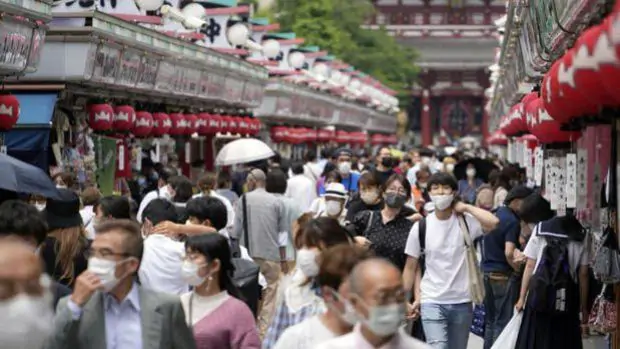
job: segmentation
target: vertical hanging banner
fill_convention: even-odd
[[[113,194],[116,166],[116,150],[117,146],[116,139],[104,137],[98,135],[94,135],[93,138],[95,149],[96,163],[97,169],[96,174],[97,184],[101,192],[104,196]]]
[[[590,210],[590,217],[592,230],[595,232],[600,232],[601,230],[600,214],[601,200],[601,187],[602,183],[600,163],[596,163],[594,166],[594,174],[592,184],[593,189],[591,194],[592,200]]]
[[[546,199],[551,202],[553,180],[552,182],[552,159],[553,158],[549,157],[548,158],[544,160],[544,195],[545,199]]]
[[[567,207],[566,202],[566,194],[565,190],[566,184],[566,171],[567,159],[564,155],[556,158],[557,159],[556,170],[556,192],[557,208],[557,212],[558,216],[565,216]]]
[[[567,208],[577,208],[577,154],[573,153],[569,153],[566,157],[565,189],[566,203]]]
[[[577,152],[576,169],[576,173],[577,181],[576,185],[577,195],[577,208],[581,210],[586,209],[587,197],[587,179],[588,175],[587,164],[587,156],[588,154],[586,149],[579,149]]]
[[[544,165],[544,152],[542,148],[543,147],[538,146],[535,150],[534,174],[534,179],[537,187],[538,186],[542,186],[543,179]]]

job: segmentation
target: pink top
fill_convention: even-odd
[[[230,297],[216,309],[196,323],[193,327],[193,330],[197,349],[260,349],[260,342],[253,314],[246,304],[234,297]]]

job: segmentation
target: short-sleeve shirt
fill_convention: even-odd
[[[469,280],[466,259],[466,250],[464,240],[456,214],[445,220],[439,220],[433,211],[426,218],[425,263],[426,268],[421,284],[421,303],[456,304],[470,302],[471,298],[469,290]],[[421,254],[419,235],[419,223],[415,222],[409,234],[405,250],[406,254],[414,258],[420,258]],[[478,220],[469,214],[464,214],[471,239],[474,240],[483,234],[482,228]]]
[[[506,206],[502,206],[496,211],[495,215],[499,219],[499,223],[496,228],[483,237],[482,252],[482,257],[481,268],[483,272],[500,272],[504,273],[511,272],[512,268],[508,262],[505,255],[505,245],[508,241],[518,246],[518,240],[520,232],[520,220],[512,210]]]

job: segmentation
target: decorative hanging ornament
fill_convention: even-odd
[[[288,131],[287,127],[281,126],[275,126],[271,128],[271,140],[275,143],[279,143],[284,142],[287,137]]]
[[[531,114],[528,117],[530,121],[530,133],[536,137],[540,143],[545,144],[572,142],[578,140],[581,134],[580,132],[566,131],[561,130],[561,124],[552,118],[542,106],[542,99],[538,99],[529,103],[527,111]]]
[[[197,131],[199,135],[204,136],[205,136],[209,135],[213,133],[213,128],[212,130],[210,122],[211,120],[211,114],[207,113],[200,113],[197,115],[198,119],[198,127]]]
[[[620,60],[620,12],[615,12],[606,18],[602,24],[603,28],[599,45],[603,48],[606,44],[608,49],[600,51],[602,56],[604,54],[606,58],[600,65],[599,81],[613,100],[613,106],[620,106],[620,89],[618,89],[618,81],[620,81],[620,67],[618,63]],[[602,60],[597,54],[597,59]],[[618,1],[616,6],[620,5]],[[613,62],[609,61],[616,60]]]
[[[172,125],[168,133],[172,136],[184,136],[188,125],[184,115],[180,113],[171,113],[169,115],[171,122]]]
[[[9,94],[2,94],[0,97],[0,131],[8,131],[12,129],[18,121],[20,113],[20,103],[16,96]]]
[[[222,117],[219,115],[211,115],[210,121],[209,122],[211,131],[212,129],[213,134],[216,134],[222,132],[222,124],[221,126],[222,121]]]
[[[136,117],[135,124],[133,129],[133,133],[135,137],[141,138],[145,138],[151,135],[151,133],[154,127],[153,117],[151,113],[144,111],[136,111]]]
[[[115,116],[114,114],[113,128],[115,132],[128,133],[132,131],[135,124],[136,114],[134,108],[128,105],[121,105],[114,108]]]
[[[230,117],[229,124],[229,132],[232,134],[236,134],[240,133],[239,130],[239,118],[235,117]]]
[[[159,137],[163,136],[168,133],[172,126],[171,120],[168,114],[159,112],[152,114],[153,120],[153,128],[151,132],[153,137]]]
[[[230,117],[222,115],[220,121],[220,132],[224,134],[230,132],[230,125],[229,127],[230,121]]]
[[[198,121],[198,117],[194,114],[185,114],[184,116],[186,121],[186,125],[185,134],[186,135],[190,136],[197,132],[199,125]]]
[[[111,105],[102,103],[103,104],[93,104],[88,106],[87,108],[89,116],[88,120],[89,126],[94,132],[102,132],[109,131],[113,128],[114,113],[114,109]]]

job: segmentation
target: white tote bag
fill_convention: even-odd
[[[494,343],[491,349],[514,349],[516,345],[521,325],[523,314],[523,312],[515,312],[515,313],[510,322],[505,327],[500,335]]]

